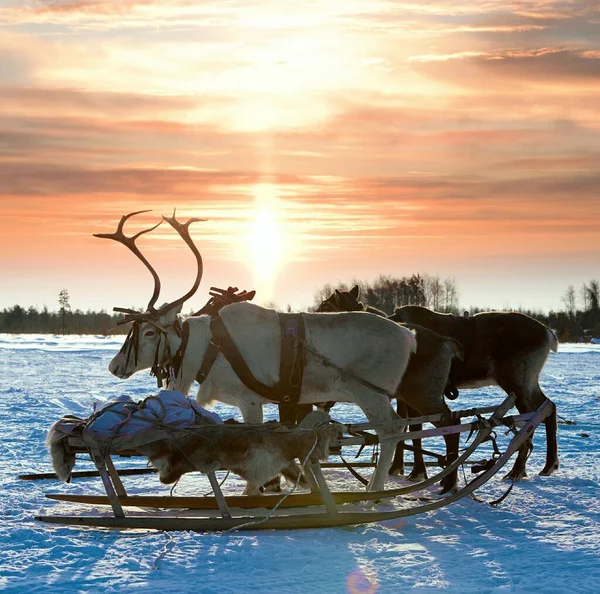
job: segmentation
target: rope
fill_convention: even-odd
[[[223,485],[229,476],[230,472],[230,470],[227,470],[227,472],[225,476],[219,484],[219,488]],[[211,495],[211,493],[214,493],[214,489],[211,489],[211,490],[203,494],[204,497],[207,497]]]
[[[153,563],[153,569],[159,570],[158,563],[166,556],[169,551],[169,547],[175,542],[173,537],[169,531],[163,531],[168,537],[169,539],[161,551],[155,559]]]
[[[354,373],[343,368],[334,363],[327,357],[323,355],[308,345],[307,341],[303,340],[305,349],[314,356],[319,359],[327,366],[335,368],[340,374],[344,382],[348,376],[364,386],[376,392],[387,396],[391,399],[395,399],[395,395],[355,374]]]
[[[578,424],[574,421],[565,419],[565,418],[560,415],[557,414],[557,418],[561,421],[562,421],[562,424],[571,425],[575,425]]]
[[[557,414],[557,418],[563,422],[560,424],[571,425],[588,425],[594,427],[600,427],[600,423],[596,423],[585,421],[575,421],[566,419],[563,417]]]

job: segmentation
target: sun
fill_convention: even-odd
[[[283,244],[281,230],[281,214],[282,208],[276,193],[276,186],[268,183],[261,183],[254,186],[253,191],[255,203],[252,223],[249,238],[249,245],[252,257],[255,285],[262,302],[273,300],[277,274],[282,263]]]

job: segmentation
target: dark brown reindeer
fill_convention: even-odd
[[[447,384],[452,361],[463,356],[462,346],[457,340],[442,336],[422,326],[409,325],[416,333],[418,347],[417,351],[410,359],[405,373],[397,391],[397,413],[403,417],[444,413],[450,417],[450,410],[444,400],[444,391]],[[337,291],[321,303],[317,311],[363,311],[386,317],[385,313],[375,308],[369,307],[358,301],[360,287],[356,286],[350,291]],[[421,448],[421,440],[413,440],[414,467],[408,478],[412,480],[420,480],[428,478]],[[444,436],[446,444],[446,460],[451,463],[458,456],[459,434]],[[404,442],[398,442],[390,473],[404,473]],[[457,473],[453,473],[442,481],[443,492],[451,491],[456,487]],[[443,421],[435,424],[439,427],[453,424],[453,421]],[[421,425],[410,425],[410,431],[421,430]]]
[[[424,307],[408,305],[397,308],[390,319],[409,324],[417,324],[460,341],[465,349],[464,361],[454,360],[450,374],[451,383],[458,388],[471,388],[498,384],[507,394],[514,393],[516,398],[516,406],[520,413],[534,412],[547,398],[539,386],[539,376],[550,351],[558,352],[558,339],[552,330],[529,316],[514,312],[485,312],[466,317],[434,312]],[[549,475],[559,468],[557,433],[556,406],[554,411],[545,421],[547,449],[545,466],[539,474]],[[514,465],[507,477],[516,480],[526,476],[526,461],[532,446],[530,442],[521,448]]]

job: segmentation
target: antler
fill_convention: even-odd
[[[207,302],[203,308],[193,314],[193,316],[198,316],[203,314],[207,314],[213,317],[219,312],[221,308],[227,305],[244,301],[249,301],[253,299],[256,293],[254,290],[249,292],[244,290],[237,293],[238,287],[230,287],[226,290],[215,287],[211,287],[209,293],[211,297]]]
[[[189,227],[191,223],[207,221],[208,219],[191,218],[187,222],[183,224],[176,220],[175,216],[176,212],[174,208],[173,216],[171,218],[163,216],[163,220],[167,221],[176,231],[192,251],[196,259],[198,267],[196,278],[192,287],[185,295],[162,307],[161,311],[167,311],[183,303],[191,297],[197,290],[200,284],[203,272],[203,263],[201,255],[189,234]]]
[[[152,275],[154,280],[154,291],[147,307],[148,312],[152,310],[159,296],[161,285],[159,277],[154,269],[135,244],[135,240],[140,236],[153,230],[161,224],[162,220],[151,228],[143,230],[131,237],[127,237],[123,232],[123,227],[126,221],[131,217],[135,215],[150,212],[150,210],[143,210],[127,214],[122,216],[115,233],[107,234],[94,234],[95,237],[102,238],[111,239],[123,244],[133,252],[144,264],[148,269]],[[129,310],[119,309],[125,313],[134,313],[133,310]]]

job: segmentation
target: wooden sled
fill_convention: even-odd
[[[552,411],[552,404],[547,400],[536,412],[523,415],[505,416],[514,404],[514,396],[508,396],[498,408],[474,409],[455,414],[463,416],[470,414],[494,411],[488,419],[439,428],[400,434],[399,440],[437,436],[458,432],[474,432],[472,442],[454,462],[429,479],[404,487],[375,492],[357,491],[330,492],[318,462],[311,464],[310,469],[321,493],[299,493],[256,496],[224,496],[214,473],[208,473],[215,497],[164,497],[128,496],[110,457],[101,458],[91,453],[107,493],[105,497],[79,495],[48,494],[50,499],[95,505],[110,504],[113,515],[85,516],[52,515],[35,517],[42,522],[78,526],[129,529],[189,530],[201,532],[236,530],[286,530],[343,526],[397,519],[431,511],[448,505],[472,493],[492,478],[519,448],[530,439],[535,429]],[[432,501],[410,500],[406,508],[387,511],[372,509],[365,511],[347,511],[337,506],[350,503],[375,501],[397,497],[420,490],[437,482],[467,462],[480,444],[489,438],[498,425],[520,426],[502,454],[491,461],[479,475],[456,492]],[[153,515],[149,513],[130,512],[126,516],[123,508],[129,506],[168,509],[175,508],[205,512],[201,515],[188,511],[183,515]],[[232,515],[231,508],[254,509],[255,515]],[[342,439],[342,445],[360,443],[360,438],[351,437]],[[317,513],[308,513],[301,508],[309,506],[323,506]],[[290,510],[280,515],[265,510],[276,508]],[[402,420],[401,427],[416,420]],[[373,429],[373,425],[363,424],[362,429]],[[419,417],[425,421],[436,417]]]

